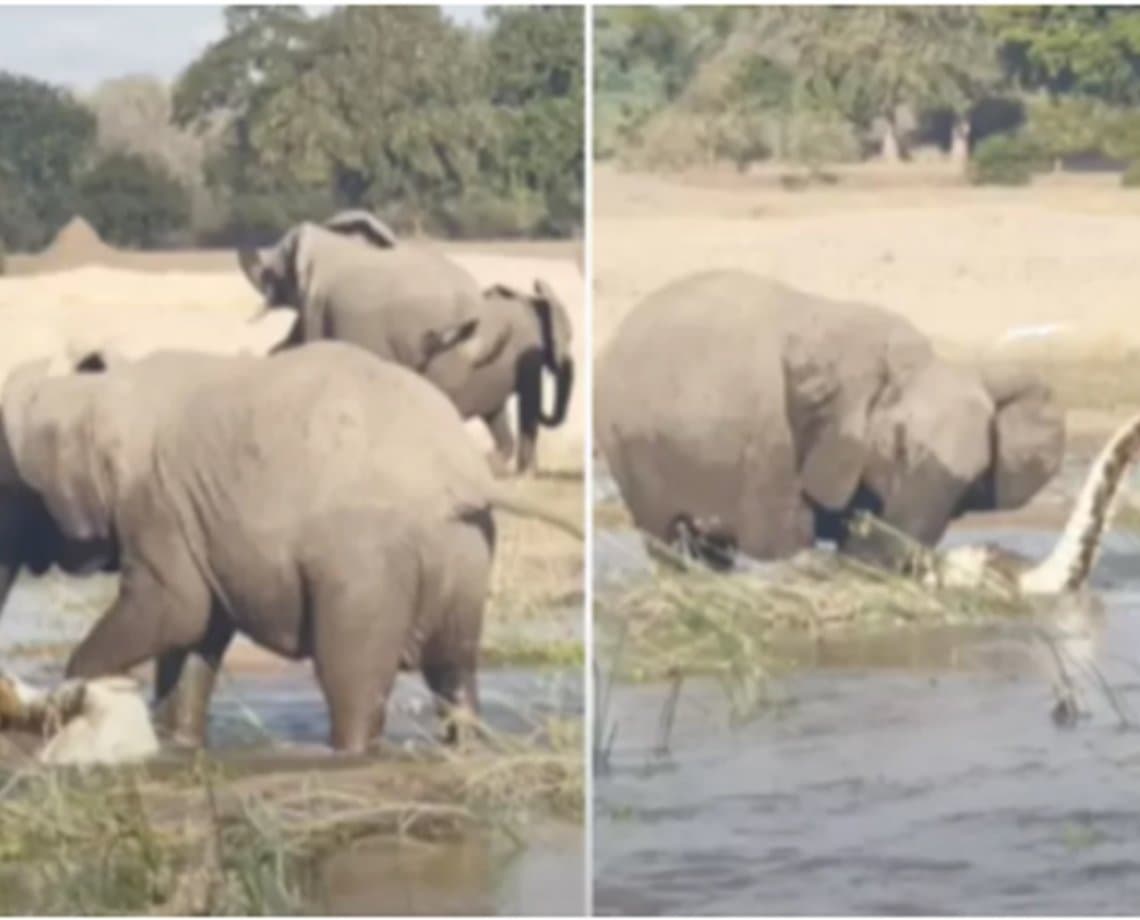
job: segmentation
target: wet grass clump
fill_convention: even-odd
[[[545,816],[580,823],[584,814],[581,722],[554,720],[526,738],[498,736],[479,726],[480,740],[456,751],[387,752],[381,761],[244,775],[201,756],[191,767],[157,763],[138,768],[65,771],[34,766],[0,775],[0,912],[22,914],[283,914],[312,910],[312,893],[324,857],[354,841],[394,836],[439,843],[470,833],[500,835],[521,846],[529,823]]]
[[[762,572],[715,573],[678,557],[665,547],[654,546],[652,555],[665,560],[652,577],[601,591],[594,601],[601,662],[608,664],[617,679],[636,681],[674,681],[678,676],[713,676],[722,682],[737,713],[752,709],[763,697],[768,677],[781,666],[780,645],[790,640],[815,639],[857,632],[863,634],[900,627],[965,625],[1030,612],[1029,604],[996,584],[972,590],[929,590],[912,577],[891,572],[829,553],[808,553]]]

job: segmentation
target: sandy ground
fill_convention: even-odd
[[[869,301],[899,311],[947,347],[1013,349],[998,342],[1010,329],[1058,325],[1050,345],[1069,352],[1105,351],[1114,355],[1140,347],[1140,322],[1134,320],[1140,277],[1140,193],[1124,190],[1105,177],[1049,183],[1024,189],[826,187],[791,192],[743,177],[705,176],[693,181],[626,174],[602,165],[595,173],[595,346],[603,345],[627,310],[656,287],[692,272],[719,267],[745,268],[824,295]]]
[[[256,327],[247,322],[258,309],[259,299],[239,270],[232,252],[129,253],[94,247],[95,264],[87,263],[81,246],[74,251],[11,259],[11,274],[0,279],[0,372],[25,359],[66,348],[74,353],[111,343],[120,351],[136,356],[163,346],[227,353],[246,351],[261,354],[287,332],[288,315],[271,315]],[[466,243],[441,247],[471,273],[482,287],[501,282],[530,290],[538,277],[547,281],[566,304],[574,327],[574,350],[580,369],[585,367],[585,295],[579,246],[572,243]],[[583,470],[584,420],[583,369],[564,424],[557,429],[541,430],[537,457],[540,468],[557,471]],[[491,442],[482,421],[468,424],[474,438],[488,450]]]

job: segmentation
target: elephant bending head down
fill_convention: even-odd
[[[854,511],[865,510],[926,544],[936,544],[952,519],[966,512],[1021,507],[1058,471],[1064,451],[1064,417],[1044,382],[1027,373],[954,364],[937,357],[927,340],[904,318],[872,306],[826,300],[747,273],[724,271],[696,275],[660,289],[627,316],[597,365],[597,438],[610,469],[638,526],[659,539],[669,540],[679,519],[759,559],[786,556],[819,540],[834,541],[847,551],[881,559],[885,549],[875,538],[852,535],[847,526]]]
[[[324,338],[351,342],[433,379],[433,360],[461,346],[466,360],[487,347],[477,337],[480,298],[477,284],[463,269],[430,248],[400,245],[394,232],[369,211],[341,211],[322,223],[303,222],[293,227],[270,249],[241,248],[237,260],[247,278],[263,298],[264,310],[287,309],[298,312],[298,323],[278,350]]]

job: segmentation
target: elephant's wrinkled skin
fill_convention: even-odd
[[[603,454],[637,526],[657,538],[672,541],[682,523],[757,558],[781,558],[824,538],[860,555],[882,558],[884,548],[847,532],[851,513],[863,508],[927,545],[936,544],[953,518],[967,511],[1016,508],[1027,502],[1058,470],[1064,451],[1064,419],[1048,388],[1035,377],[999,369],[958,366],[935,356],[928,341],[904,318],[871,306],[826,300],[747,273],[723,271],[692,276],[658,290],[630,313],[597,363],[596,435]]]
[[[164,353],[102,372],[50,375],[42,363],[15,372],[3,390],[3,429],[10,449],[9,488],[34,488],[64,536],[75,541],[116,541],[122,575],[118,598],[75,651],[67,665],[67,676],[93,677],[120,672],[160,657],[157,693],[161,702],[179,688],[171,726],[180,739],[200,742],[214,675],[235,630],[285,657],[311,657],[330,712],[332,745],[341,750],[361,751],[382,728],[385,703],[400,664],[419,665],[429,686],[444,703],[476,705],[476,656],[495,536],[488,498],[496,486],[448,399],[413,373],[343,343],[319,343],[263,359]]]
[[[299,320],[284,347],[328,338],[348,342],[420,372],[447,394],[465,418],[483,417],[494,438],[499,468],[508,465],[516,448],[506,415],[506,402],[518,393],[519,470],[532,466],[538,425],[557,426],[564,419],[573,381],[573,363],[569,352],[571,325],[565,308],[548,286],[538,281],[532,296],[498,285],[482,293],[469,273],[431,248],[400,243],[390,229],[369,212],[347,210],[321,224],[304,223],[292,228],[268,254],[244,249],[238,256],[245,274],[265,299],[266,307],[298,310]],[[542,410],[542,377],[544,368],[556,378],[554,409],[549,415]]]

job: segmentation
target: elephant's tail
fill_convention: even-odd
[[[490,497],[489,503],[492,507],[520,517],[542,521],[579,540],[584,540],[585,536],[581,525],[569,517],[550,510],[539,504],[518,496],[499,491]]]
[[[1103,537],[1112,521],[1126,476],[1140,449],[1140,414],[1132,417],[1114,433],[1097,457],[1092,466],[1060,538],[1047,558],[1019,576],[1019,587],[1024,594],[1052,594],[1075,590],[1083,584],[1091,572]]]

